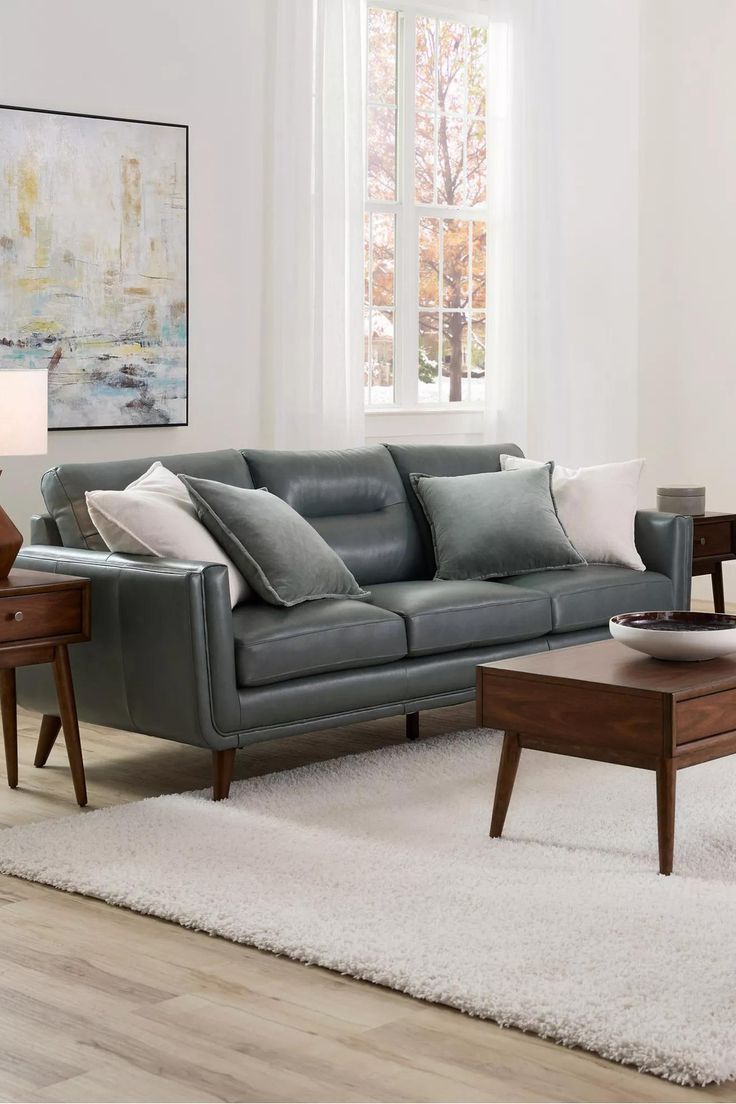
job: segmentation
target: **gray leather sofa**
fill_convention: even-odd
[[[418,711],[464,702],[474,696],[477,663],[605,638],[611,614],[645,608],[688,608],[692,541],[692,519],[646,511],[636,515],[636,544],[648,569],[643,573],[612,566],[588,566],[513,577],[505,581],[433,582],[433,554],[429,529],[409,482],[410,472],[450,475],[499,470],[500,452],[522,453],[514,444],[496,446],[376,446],[338,452],[223,451],[160,458],[170,470],[247,487],[266,487],[297,509],[341,555],[359,582],[371,590],[372,601],[323,600],[283,609],[253,599],[231,611],[225,566],[117,555],[107,551],[89,518],[83,492],[97,488],[122,488],[145,471],[155,458],[88,464],[64,464],[45,474],[41,486],[48,515],[33,518],[32,545],[21,550],[18,566],[85,576],[92,580],[92,639],[70,650],[81,720],[200,746],[213,752],[216,797],[227,796],[235,750],[258,741],[390,715],[407,714],[407,735],[415,735]],[[50,672],[35,666],[18,672],[19,700],[27,707],[50,715],[57,709]]]

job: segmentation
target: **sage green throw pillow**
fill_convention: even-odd
[[[552,463],[548,463],[539,468],[448,477],[433,477],[412,473],[410,479],[431,527],[436,563],[436,579],[461,580],[499,578],[544,570],[564,568],[585,563],[568,538],[558,518],[551,488]]]
[[[364,599],[370,596],[358,584],[344,562],[307,521],[283,500],[265,490],[244,489],[209,480],[179,475],[190,495],[201,521],[230,558],[253,589],[265,602],[281,606],[293,606],[306,601],[330,598]]]

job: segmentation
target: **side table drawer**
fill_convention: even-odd
[[[64,636],[83,632],[82,590],[75,589],[13,597],[0,598],[0,643]]]
[[[726,521],[712,524],[695,525],[693,545],[693,559],[713,556],[726,555],[732,551],[731,524]]]

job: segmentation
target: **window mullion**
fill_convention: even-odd
[[[399,235],[401,276],[397,282],[397,297],[396,301],[400,346],[396,376],[395,402],[401,407],[415,407],[418,400],[418,268],[417,223],[414,207],[415,83],[415,55],[416,17],[414,12],[403,13],[401,33],[401,60],[399,90],[400,144],[400,210],[397,230]]]

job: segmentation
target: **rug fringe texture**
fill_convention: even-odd
[[[723,759],[680,774],[674,876],[665,879],[657,874],[655,790],[652,773],[524,751],[503,840],[489,840],[488,825],[500,744],[497,732],[474,730],[304,767],[235,784],[230,802],[212,803],[209,791],[167,796],[0,831],[0,872],[81,894],[371,982],[586,1050],[687,1086],[736,1079],[736,758]]]

